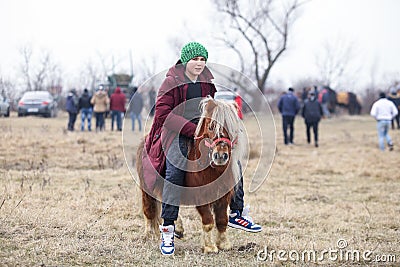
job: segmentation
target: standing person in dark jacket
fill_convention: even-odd
[[[132,131],[136,130],[135,129],[135,120],[139,121],[138,122],[138,127],[139,131],[142,131],[142,125],[141,114],[143,107],[143,99],[141,93],[140,93],[136,90],[133,94],[131,100],[130,107],[131,105],[130,115],[132,123]]]
[[[398,90],[394,87],[392,87],[388,96],[387,97],[388,100],[392,101],[395,106],[396,106],[398,113],[392,120],[391,123],[392,130],[396,129],[395,128],[394,120],[397,124],[397,129],[400,129],[400,117],[399,113],[400,109],[400,90]]]
[[[178,155],[188,155],[188,144],[193,141],[195,132],[200,115],[199,102],[208,95],[214,96],[216,89],[212,82],[213,76],[205,64],[209,54],[204,46],[196,42],[187,43],[182,49],[180,60],[170,68],[164,81],[159,89],[155,107],[155,113],[152,126],[149,133],[146,137],[142,161],[144,178],[147,187],[153,189],[157,175],[165,173],[165,178],[162,200],[175,199],[180,200],[180,190],[174,190],[174,184],[183,186],[185,177],[185,166],[187,159]],[[251,232],[258,232],[262,230],[261,226],[254,223],[248,215],[248,209],[244,208],[243,199],[244,195],[242,175],[230,203],[229,226]],[[161,239],[160,251],[164,255],[174,255],[174,238],[175,228],[174,221],[178,219],[179,204],[162,203],[162,211],[161,216],[164,224],[160,225]],[[177,110],[183,111],[181,115]],[[169,159],[173,159],[172,163]]]
[[[69,115],[68,126],[67,126],[69,131],[74,131],[74,127],[78,111],[78,99],[77,94],[75,89],[72,89],[68,94],[66,102],[66,109]]]
[[[311,141],[310,131],[310,128],[313,128],[315,147],[318,147],[318,126],[323,114],[322,105],[318,102],[314,91],[309,91],[309,95],[307,100],[305,100],[303,109],[302,114],[303,117],[306,125],[306,129],[307,141],[309,145]]]
[[[83,93],[79,99],[79,109],[81,113],[81,131],[84,131],[85,127],[85,121],[87,118],[87,125],[88,131],[91,131],[91,121],[93,109],[93,106],[90,101],[91,99],[91,95],[89,95],[88,89],[85,88]]]
[[[125,111],[126,98],[125,94],[121,91],[120,87],[117,87],[112,95],[111,94],[110,101],[111,121],[111,129],[113,132],[114,126],[114,122],[116,119],[117,129],[118,131],[122,131],[122,116]]]
[[[279,99],[278,106],[279,111],[282,115],[282,121],[284,140],[284,145],[293,144],[294,135],[294,123],[295,117],[298,112],[300,108],[300,106],[299,102],[297,98],[294,94],[294,90],[293,88],[289,88],[287,93],[285,94]],[[289,135],[288,137],[287,131],[289,127]]]
[[[155,111],[156,93],[154,88],[153,88],[149,91],[148,95],[149,99],[150,112],[150,116],[152,116],[153,118]]]

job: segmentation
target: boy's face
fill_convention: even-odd
[[[204,69],[206,62],[205,58],[201,56],[191,59],[186,65],[186,71],[192,76],[196,76],[196,77],[200,75]]]

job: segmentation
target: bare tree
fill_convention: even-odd
[[[321,47],[321,50],[317,51],[317,53],[315,57],[317,66],[319,70],[320,74],[320,78],[324,85],[334,88],[341,86],[345,83],[349,85],[353,83],[356,72],[360,69],[353,63],[356,56],[355,51],[355,46],[353,42],[346,41],[344,38],[334,38],[331,40],[325,41]]]
[[[31,67],[32,49],[31,45],[25,45],[18,50],[23,58],[23,60],[21,64],[21,71],[23,75],[25,82],[26,90],[28,91],[32,91],[31,77],[30,73],[31,71],[30,69]]]
[[[10,101],[10,105],[12,106],[12,109],[14,109],[14,100],[16,100],[17,96],[17,91],[13,82],[8,79],[4,78],[0,73],[0,94],[4,97]]]
[[[55,86],[60,87],[62,82],[61,75],[61,70],[58,64],[53,61],[49,51],[42,50],[39,56],[39,60],[35,61],[33,49],[31,45],[26,45],[18,49],[22,57],[22,61],[20,67],[21,72],[23,77],[24,77],[25,89],[24,91],[48,90]]]
[[[97,53],[100,64],[102,68],[103,76],[104,81],[108,76],[109,75],[117,72],[117,67],[119,71],[121,68],[122,63],[124,60],[124,58],[120,56],[117,57],[113,55],[115,54],[110,54],[106,55],[101,53],[98,51]]]
[[[97,65],[93,62],[94,61],[90,59],[88,60],[87,60],[84,66],[82,71],[80,73],[80,78],[79,76],[80,84],[84,87],[93,90],[96,88],[98,81],[100,81],[106,79],[102,76],[104,76]]]
[[[48,73],[47,72],[49,68],[50,62],[50,57],[48,53],[49,52],[44,52],[44,54],[42,54],[39,65],[38,64],[37,70],[33,75],[33,81],[32,79],[33,85],[33,90],[37,91],[38,90],[43,90],[44,88],[44,84],[46,77]]]
[[[258,88],[263,93],[266,87],[267,80],[272,68],[287,48],[292,26],[297,17],[296,12],[305,1],[293,0],[289,1],[271,0],[253,0],[249,1],[245,0],[215,0],[218,12],[222,13],[228,17],[230,21],[230,27],[219,39],[223,41],[225,45],[234,51],[239,57],[241,67],[243,72],[247,72],[256,80]],[[247,62],[249,55],[252,57],[252,62]],[[251,66],[249,69],[244,66]]]

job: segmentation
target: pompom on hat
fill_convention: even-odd
[[[208,52],[205,47],[201,44],[197,42],[191,42],[182,47],[181,56],[180,58],[182,63],[185,64],[189,61],[195,57],[201,56],[205,58],[207,61],[208,57]]]

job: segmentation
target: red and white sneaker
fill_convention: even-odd
[[[241,215],[239,210],[232,210],[229,216],[228,226],[250,232],[258,232],[262,231],[262,227],[259,225],[254,223],[251,217],[249,216],[248,215],[249,211],[249,207],[247,206],[243,211]]]

